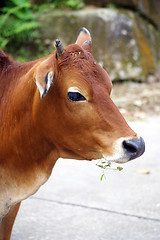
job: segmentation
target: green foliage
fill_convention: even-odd
[[[101,176],[100,180],[102,181],[104,176],[105,176],[104,172]]]
[[[117,9],[117,6],[115,4],[111,3],[108,5],[108,7],[113,9]]]
[[[5,8],[4,6],[1,10],[2,14],[0,16],[0,46],[3,50],[7,49],[8,51],[12,52],[12,50],[18,48],[23,44],[28,43],[33,41],[38,38],[38,33],[37,28],[39,28],[40,24],[35,20],[30,4],[27,0],[8,0],[6,3]]]
[[[84,5],[83,1],[81,0],[52,0],[53,3],[55,7],[62,8],[67,7],[71,9],[79,9],[83,7]]]
[[[106,179],[104,170],[107,170],[105,169],[110,170],[116,170],[121,171],[124,169],[122,167],[118,166],[115,168],[111,168],[111,162],[110,161],[106,161],[103,157],[102,159],[100,159],[96,165],[102,169],[103,170],[103,174],[101,176],[100,180],[102,181],[104,177]]]

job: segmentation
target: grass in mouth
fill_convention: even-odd
[[[110,170],[116,170],[121,171],[124,169],[122,167],[118,166],[116,168],[112,168],[111,166],[111,162],[109,161],[103,160],[105,159],[100,159],[97,163],[96,165],[102,169],[103,170],[103,174],[101,175],[100,179],[102,182],[103,178],[107,179],[106,178],[104,170],[107,170],[105,169]]]

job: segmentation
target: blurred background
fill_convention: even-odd
[[[49,54],[53,52],[55,39],[60,38],[65,46],[75,42],[78,31],[81,27],[86,27],[91,32],[93,43],[93,54],[98,62],[107,70],[113,83],[112,98],[134,130],[142,136],[146,143],[146,152],[141,158],[124,165],[121,172],[106,170],[104,180],[100,181],[102,170],[97,167],[95,162],[91,162],[59,159],[53,171],[53,175],[47,183],[42,187],[38,193],[22,203],[13,231],[12,239],[23,240],[29,239],[44,240],[50,239],[65,240],[160,240],[160,234],[160,148],[160,69],[160,0],[45,0],[7,0],[0,2],[0,47],[14,59],[21,62],[33,60]]]

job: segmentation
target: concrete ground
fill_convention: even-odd
[[[154,117],[142,122],[132,122],[130,125],[145,139],[146,145],[146,153],[140,158],[128,163],[124,164],[122,172],[109,170],[105,170],[106,179],[99,181],[103,171],[95,165],[95,161],[91,162],[59,159],[48,182],[33,196],[23,202],[18,215],[13,229],[12,240],[26,240],[30,239],[39,240],[160,240],[160,117]]]

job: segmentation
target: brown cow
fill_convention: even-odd
[[[91,40],[90,33],[84,28],[80,29],[76,43],[63,48],[62,44],[60,40],[56,41],[56,50],[53,54],[35,61],[22,64],[11,61],[1,50],[0,55],[0,150],[0,240],[6,240],[10,239],[12,227],[21,201],[25,199],[36,192],[42,184],[46,182],[50,175],[53,167],[59,157],[87,160],[98,159],[103,157],[107,160],[114,161],[121,163],[138,157],[143,154],[145,146],[142,138],[138,137],[136,133],[129,127],[119,111],[110,98],[110,94],[112,86],[109,76],[103,68],[96,62],[91,53]]]

